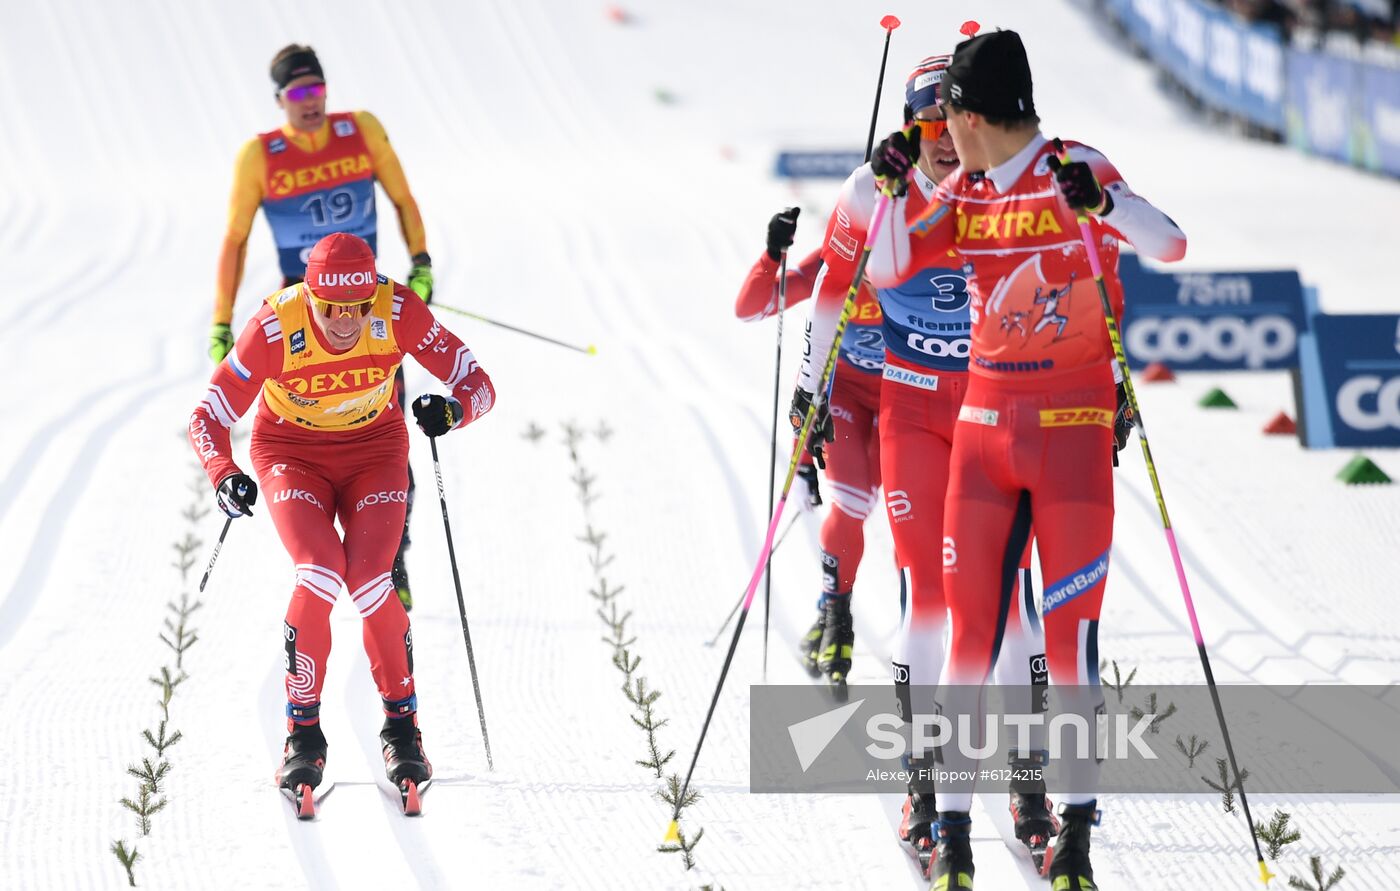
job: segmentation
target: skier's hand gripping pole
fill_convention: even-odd
[[[1143,415],[1138,404],[1116,318],[1104,280],[1102,266],[1085,204],[1095,200],[1094,189],[1085,187],[1060,140],[1056,138],[1051,166],[1060,181],[1076,182],[1075,193],[1065,196],[1076,213],[1080,233],[1098,292],[1102,310],[1115,361],[1120,369],[1127,402],[1137,429],[1146,467],[1155,496],[1200,659],[1211,695],[1231,769],[1235,777],[1242,807],[1255,849],[1260,879],[1267,887],[1273,876],[1266,865],[1243,785],[1224,714],[1175,535],[1167,510],[1145,427]],[[1098,200],[1102,201],[1103,192],[1099,190]]]
[[[818,382],[817,393],[797,434],[778,501],[767,527],[764,541],[744,596],[735,629],[680,793],[676,798],[672,818],[665,836],[666,842],[678,842],[678,818],[701,750],[757,588],[762,578],[774,545],[774,540],[797,469],[820,406],[828,389],[827,384],[835,368],[844,331],[853,312],[873,242],[884,224],[892,203],[889,195],[881,194],[873,212],[865,244],[834,331],[833,339]]]

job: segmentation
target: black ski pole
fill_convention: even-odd
[[[786,304],[786,271],[787,249],[780,251],[779,264],[777,322],[773,400],[772,429],[770,442],[769,491],[767,516],[772,516],[775,496],[778,420],[780,408],[780,386],[783,326]],[[766,683],[771,597],[771,567],[772,555],[771,550],[765,567],[763,651],[762,664],[762,681]]]
[[[893,30],[900,26],[900,21],[895,15],[887,15],[882,18],[880,25],[886,30],[886,36],[877,84],[877,88],[865,153],[865,162],[869,162],[872,154],[879,107],[890,42]]]
[[[877,200],[871,219],[866,243],[859,259],[833,334],[833,339],[818,380],[817,393],[809,406],[802,425],[798,430],[779,499],[766,527],[764,540],[748,585],[731,640],[681,790],[674,800],[672,818],[664,837],[667,843],[677,843],[679,839],[679,815],[684,804],[692,777],[757,589],[770,554],[801,456],[823,402],[822,398],[837,361],[842,336],[855,306],[861,280],[871,252],[871,244],[877,237],[892,202],[888,194],[882,193]]]
[[[483,704],[470,636],[461,583],[455,555],[442,476],[435,437],[429,438],[449,555],[462,625],[462,629],[487,761],[489,770],[494,770]]]
[[[777,421],[779,405],[782,329],[782,317],[785,307],[786,283],[785,278],[787,253],[785,249],[780,255],[778,320],[778,342],[777,353],[778,369],[775,373],[774,398],[774,424],[770,455],[770,478],[768,510],[771,517],[773,508],[777,453],[776,448]],[[895,15],[885,15],[880,22],[886,33],[871,120],[865,153],[865,161],[869,162],[871,157],[883,83],[892,33],[901,23]],[[771,605],[771,552],[765,569],[762,679],[766,684],[766,676]]]
[[[226,536],[232,522],[233,517],[227,517],[225,523],[219,536],[199,585],[199,592],[203,593],[219,555]]]
[[[444,309],[478,321],[534,338],[568,349],[590,355],[597,355],[596,345],[590,344],[586,347],[581,347],[540,334],[467,311],[441,303],[436,303],[432,306],[437,309]]]
[[[1239,792],[1241,805],[1254,847],[1260,879],[1266,887],[1274,876],[1268,869],[1248,802],[1222,705],[1174,531],[1167,509],[1145,427],[1145,422],[1138,404],[1114,309],[1105,283],[1101,259],[1087,213],[1078,209],[1077,218],[1080,234],[1096,285],[1106,328],[1139,436],[1139,440],[1181,592],[1223,740],[1230,768],[1235,777],[1233,786]],[[1062,165],[1070,163],[1070,157],[1058,137],[1053,143],[1056,156]]]

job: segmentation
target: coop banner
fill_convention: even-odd
[[[1120,258],[1120,272],[1126,295],[1123,341],[1130,365],[1136,367],[1158,361],[1178,370],[1241,370],[1286,369],[1298,366],[1298,340],[1306,324],[1301,282],[1296,271],[1212,272],[1159,273],[1144,268],[1133,254]]]
[[[1302,387],[1302,433],[1305,445],[1312,448],[1349,447],[1400,447],[1400,315],[1317,315],[1311,318],[1311,331],[1301,369]]]

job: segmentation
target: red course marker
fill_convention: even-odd
[[[959,32],[970,38],[976,35],[980,28],[979,22],[970,20],[963,23]]]
[[[892,31],[901,25],[901,21],[894,15],[887,15],[882,18],[880,23],[883,28],[888,31]]]

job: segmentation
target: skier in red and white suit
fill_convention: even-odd
[[[971,323],[965,270],[948,253],[922,256],[918,274],[877,291],[882,311],[885,350],[879,424],[882,474],[905,602],[891,666],[906,714],[910,711],[909,688],[937,685],[944,657],[947,612],[943,589],[943,566],[957,556],[945,535],[944,506],[955,422],[967,387]],[[876,193],[875,175],[868,164],[848,177],[829,225],[811,326],[809,360],[803,364],[800,388],[815,388],[872,217]],[[923,60],[906,80],[906,120],[919,124],[921,135],[917,165],[910,171],[909,207],[924,207],[939,186],[958,167],[958,156],[937,101],[950,55],[936,55]],[[1012,600],[1007,635],[997,661],[998,682],[1028,690],[1044,684],[1044,648],[1028,567],[1029,546],[1019,562],[1020,596]],[[930,781],[912,781],[899,834],[926,864],[931,853],[934,798]],[[1029,750],[1014,755],[1027,763],[1040,757],[1044,734],[1034,733]],[[1020,825],[1036,809],[1024,807],[1018,792],[1012,803]],[[1043,796],[1043,785],[1019,790]],[[915,757],[915,771],[925,763]]]
[[[1111,351],[1098,294],[1076,221],[1076,208],[1087,209],[1110,296],[1121,319],[1122,287],[1116,274],[1119,241],[1128,240],[1140,254],[1171,262],[1185,254],[1186,237],[1166,215],[1132,192],[1101,152],[1068,142],[1071,163],[1062,166],[1038,126],[1024,46],[1015,32],[998,31],[960,43],[945,78],[942,102],[962,166],[924,203],[897,197],[891,224],[875,238],[868,270],[876,286],[893,287],[955,250],[966,263],[972,316],[970,376],[953,443],[945,532],[957,557],[945,563],[944,585],[951,617],[950,646],[938,701],[949,720],[973,714],[980,728],[980,694],[1002,641],[1013,587],[1004,567],[1023,551],[1033,523],[1045,585],[1042,608],[1050,679],[1056,685],[1080,685],[1073,708],[1089,721],[1103,704],[1098,673],[1097,628],[1109,560],[1113,515],[1112,458],[1115,393]],[[1061,828],[1050,869],[1051,879],[1079,891],[1093,888],[1088,859],[1088,828],[1093,816],[1099,764],[1090,758],[1069,760]],[[972,872],[967,833],[972,788],[964,785],[938,790],[940,811],[937,873],[949,887],[970,887]],[[897,181],[911,169],[918,147],[896,132],[876,152],[876,172]],[[956,746],[942,747],[946,770],[977,769]]]
[[[819,455],[830,488],[832,504],[820,529],[822,588],[816,620],[800,643],[799,654],[812,677],[825,672],[833,683],[844,683],[851,664],[850,643],[824,639],[829,613],[849,616],[849,603],[864,550],[863,524],[874,508],[881,481],[878,429],[880,377],[884,359],[880,306],[872,288],[863,287],[844,337],[830,399],[831,439],[819,439],[817,452],[804,454],[797,477],[806,490],[802,505],[814,508],[822,504],[812,455]],[[778,254],[792,245],[799,208],[791,208],[775,215],[769,223],[767,251],[753,265],[736,301],[735,312],[740,319],[753,322],[778,313]],[[821,269],[821,254],[815,250],[786,274],[785,308],[809,300]]]
[[[408,619],[389,576],[405,514],[408,443],[402,408],[395,400],[394,377],[404,355],[410,355],[448,386],[451,396],[424,396],[413,404],[420,425],[430,435],[441,435],[481,417],[495,404],[492,384],[467,347],[439,323],[415,292],[376,273],[371,247],[357,236],[338,232],[320,240],[309,256],[306,279],[268,297],[213,375],[207,393],[190,418],[189,438],[218,494],[219,505],[231,518],[251,513],[259,488],[236,464],[230,452],[230,429],[262,392],[249,449],[270,516],[295,568],[295,584],[284,624],[289,734],[280,782],[291,789],[319,783],[326,745],[319,724],[320,695],[331,645],[330,612],[343,588],[363,617],[363,643],[387,715],[382,738],[390,780],[426,781],[430,774],[417,729],[411,633]],[[343,539],[334,528],[338,518],[344,531]]]

